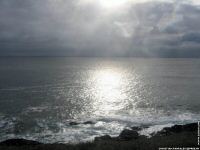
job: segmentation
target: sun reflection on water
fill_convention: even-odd
[[[91,87],[92,89],[92,94],[94,101],[93,106],[95,110],[95,114],[100,116],[105,115],[115,114],[118,111],[123,108],[125,104],[124,101],[126,99],[126,95],[123,91],[123,87],[125,82],[125,80],[123,76],[123,72],[119,70],[109,69],[102,69],[104,70],[99,70],[94,73],[93,76],[93,82]]]

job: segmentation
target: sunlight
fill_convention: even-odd
[[[151,1],[161,1],[161,0],[81,0],[78,2],[81,4],[95,4],[100,6],[101,7],[110,11],[117,10],[120,8],[120,9],[124,7],[129,6],[134,3],[141,3]],[[167,1],[166,0],[162,0],[163,1]],[[171,0],[168,0],[169,1]]]
[[[122,6],[130,0],[99,0],[101,5],[106,8],[110,8],[108,9],[114,8],[118,8]]]
[[[93,4],[97,5],[102,8],[105,9],[109,10],[110,11],[114,11],[112,10],[118,9],[124,6],[129,2],[133,2],[136,0],[84,0],[80,1],[80,4]]]
[[[116,72],[112,70],[105,70],[103,71],[99,71],[97,75],[97,84],[101,85],[101,86],[105,85],[109,86],[116,87],[119,85],[121,78],[120,73]]]
[[[102,115],[102,114],[106,115],[111,114],[123,108],[124,106],[124,104],[123,99],[124,99],[126,95],[124,95],[122,91],[123,87],[122,88],[122,83],[124,83],[123,79],[122,72],[114,70],[106,69],[105,70],[101,70],[96,72],[93,77],[94,77],[93,88],[92,86],[93,91],[94,101],[94,106],[97,111],[96,110],[96,115]]]

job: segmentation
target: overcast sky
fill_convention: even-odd
[[[0,56],[8,55],[17,56],[135,56],[178,57],[200,57],[200,0],[125,0],[0,0]]]

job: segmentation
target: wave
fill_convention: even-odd
[[[107,134],[113,136],[118,136],[121,131],[125,128],[138,127],[145,127],[138,134],[149,136],[153,133],[161,130],[165,127],[169,127],[175,124],[185,124],[193,122],[196,122],[200,120],[200,115],[188,112],[183,113],[177,112],[172,115],[168,116],[143,116],[143,118],[139,117],[129,116],[117,116],[117,115],[110,117],[89,118],[85,118],[74,120],[54,121],[50,119],[36,119],[24,120],[20,118],[1,116],[0,119],[0,141],[12,138],[23,138],[32,140],[36,140],[45,143],[56,143],[54,142],[63,143],[75,143],[89,141],[93,140],[97,136],[101,136]],[[73,121],[81,122],[88,121],[88,119],[93,121],[93,124],[86,124],[80,123],[76,125],[70,125],[70,122]],[[37,110],[33,109],[33,111],[39,111]]]

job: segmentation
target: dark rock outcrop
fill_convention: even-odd
[[[139,135],[137,131],[126,129],[125,129],[120,133],[119,138],[121,140],[130,140],[139,138]]]
[[[183,130],[183,126],[181,125],[175,125],[170,128],[166,128],[166,130],[168,130],[170,132],[178,133],[182,131]]]
[[[190,123],[192,124],[187,124],[183,126],[183,130],[188,131],[197,131],[198,129],[198,123]]]
[[[89,124],[96,124],[94,122],[90,121],[87,121],[85,122],[82,123],[86,125]]]
[[[0,146],[34,146],[42,144],[36,141],[21,139],[10,139],[5,141],[4,141],[0,143]]]
[[[85,125],[92,124],[96,124],[92,121],[81,122],[77,122],[71,121],[73,122],[69,122],[69,126],[70,124],[72,126],[81,124]]]
[[[143,129],[144,128],[139,127],[135,126],[137,127],[132,127],[130,128],[134,131],[139,131]]]
[[[107,141],[112,139],[113,138],[109,135],[105,135],[100,137],[95,137],[95,141],[94,139],[95,142],[100,141]]]
[[[169,135],[174,133],[187,132],[197,131],[198,127],[197,123],[190,123],[192,124],[180,125],[175,125],[171,127],[167,127],[162,130],[155,135],[157,135],[161,136],[164,135]]]
[[[75,122],[70,122],[69,125],[74,126],[75,125],[79,125],[79,123]]]

